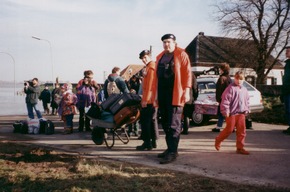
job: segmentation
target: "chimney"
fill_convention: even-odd
[[[199,32],[198,36],[199,35],[200,35],[204,36],[204,32]]]

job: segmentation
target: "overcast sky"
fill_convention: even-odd
[[[138,57],[139,53],[144,49],[149,49],[152,45],[154,58],[162,49],[161,36],[167,33],[172,33],[176,35],[178,45],[184,49],[201,31],[206,35],[215,36],[221,36],[217,23],[212,18],[214,0],[89,0],[0,0],[0,55],[0,80],[14,81],[14,75],[13,58],[15,62],[15,78],[17,82],[37,77],[42,81],[49,81],[58,76],[61,81],[76,82],[83,77],[83,71],[89,69],[93,70],[95,79],[102,84],[105,71],[108,75],[114,66],[118,66],[122,69],[131,64],[142,64]],[[32,36],[38,37],[43,40],[33,40]]]

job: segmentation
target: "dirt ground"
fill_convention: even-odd
[[[290,153],[290,136],[286,136],[281,133],[285,126],[281,125],[273,125],[258,123],[253,123],[253,130],[248,130],[247,141],[247,149],[252,153],[248,156],[244,156],[235,154],[235,135],[233,134],[222,146],[221,151],[217,152],[213,146],[214,139],[217,134],[210,131],[214,124],[210,124],[206,126],[190,128],[190,134],[182,136],[180,144],[179,158],[176,162],[166,165],[160,165],[156,155],[165,149],[164,135],[162,133],[158,142],[158,148],[149,152],[140,152],[135,150],[136,146],[141,144],[141,141],[136,138],[131,138],[130,142],[125,145],[117,140],[113,149],[109,149],[104,145],[98,146],[93,143],[89,132],[81,133],[74,133],[71,135],[63,135],[62,123],[57,116],[47,116],[47,119],[54,121],[56,128],[56,133],[52,135],[27,135],[13,133],[12,123],[18,120],[25,119],[25,116],[2,116],[0,119],[0,132],[1,150],[6,149],[6,153],[17,150],[17,146],[13,146],[5,143],[19,143],[31,146],[39,146],[27,152],[25,157],[15,154],[5,158],[11,158],[13,161],[21,164],[29,159],[30,164],[23,164],[29,170],[36,172],[41,172],[41,168],[36,168],[32,161],[36,160],[42,162],[41,167],[45,168],[51,166],[50,162],[60,161],[69,161],[68,155],[80,156],[97,159],[107,159],[115,161],[133,163],[168,170],[180,171],[185,173],[194,174],[217,179],[240,183],[290,188],[290,169],[289,165]],[[63,171],[61,167],[56,172]]]

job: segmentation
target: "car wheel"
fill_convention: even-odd
[[[193,125],[198,126],[204,125],[204,124],[208,123],[209,119],[209,116],[207,115],[197,113],[193,112],[192,115],[192,121]]]
[[[188,130],[190,126],[190,118],[185,116],[183,120],[183,131],[184,133],[188,133]]]

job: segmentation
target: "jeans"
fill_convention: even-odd
[[[39,119],[42,118],[41,112],[40,111],[37,106],[37,102],[36,104],[26,103],[28,113],[28,117],[31,119],[35,119],[34,118],[33,108],[35,110],[36,114]]]
[[[71,115],[66,115],[65,118],[65,127],[68,128],[73,128],[73,120],[74,114],[69,114]]]
[[[220,110],[220,106],[218,106],[218,115],[217,113],[218,117],[217,128],[222,128],[224,120],[225,119],[223,115],[221,114]]]

